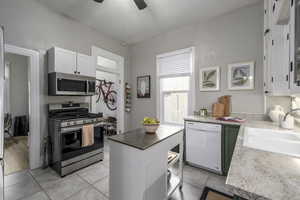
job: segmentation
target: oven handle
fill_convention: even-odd
[[[82,130],[83,126],[81,124],[80,126],[76,126],[64,128],[63,129],[62,127],[60,132],[62,133],[66,133],[74,131]],[[99,122],[101,123],[94,124],[94,127],[104,126],[104,123],[103,122]]]

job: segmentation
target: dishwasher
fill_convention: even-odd
[[[222,143],[221,145],[222,137],[222,126],[218,124],[203,123],[197,122],[191,122],[187,121],[186,124],[186,162],[191,165],[197,167],[203,168],[217,173],[222,175],[222,160],[221,152]]]

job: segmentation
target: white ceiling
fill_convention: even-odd
[[[102,33],[113,38],[129,44],[135,43],[154,36],[172,29],[190,24],[194,22],[205,21],[209,19],[248,5],[253,4],[262,0],[145,0],[149,6],[144,10],[138,10],[133,0],[105,0],[102,4],[96,3],[92,0],[38,0],[55,11],[56,11],[90,26]]]

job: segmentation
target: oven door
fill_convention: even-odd
[[[90,146],[84,147],[82,147],[82,126],[78,126],[63,128],[61,130],[61,147],[62,161],[67,160],[86,153],[99,149],[102,149],[104,146],[104,135],[102,126],[99,124],[95,124],[94,129],[94,144]]]

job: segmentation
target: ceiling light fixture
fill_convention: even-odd
[[[138,8],[138,9],[142,10],[146,8],[147,6],[146,2],[143,0],[134,0],[135,3]],[[93,0],[98,3],[103,3],[104,0]]]

